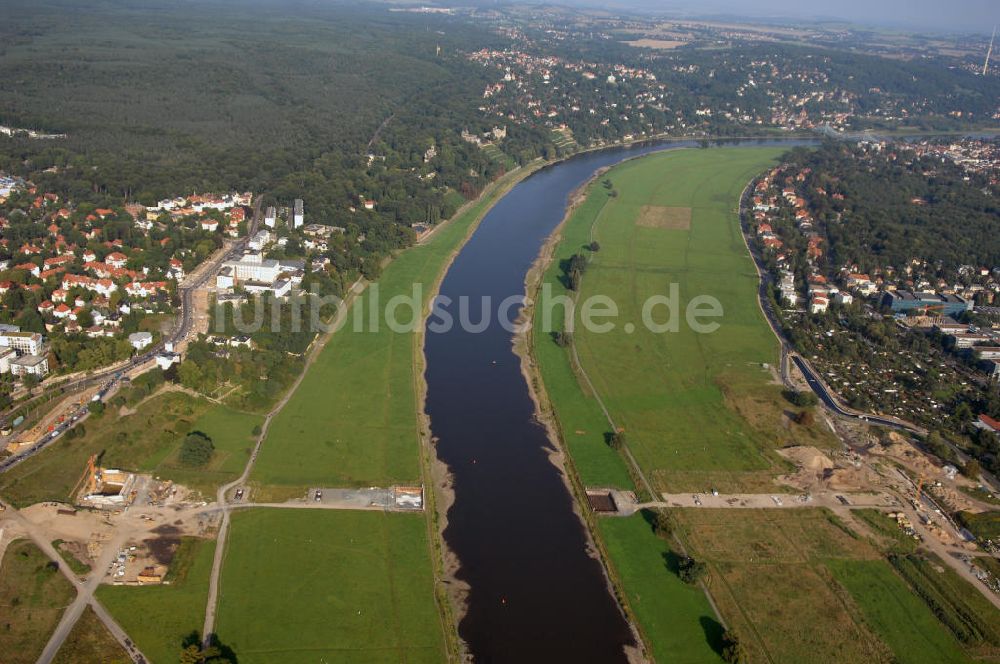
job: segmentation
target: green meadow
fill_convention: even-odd
[[[75,598],[75,589],[59,570],[35,544],[27,540],[19,540],[9,543],[0,561],[0,660],[7,664],[29,664],[37,660],[60,620],[65,609]]]
[[[755,175],[777,162],[782,148],[715,148],[664,152],[624,163],[599,176],[567,219],[542,281],[554,295],[569,295],[566,265],[576,253],[586,256],[589,262],[580,281],[573,339],[580,363],[546,331],[543,306],[535,305],[532,348],[548,398],[575,471],[586,486],[636,487],[623,456],[605,441],[611,429],[597,396],[604,403],[654,490],[774,490],[771,478],[788,467],[773,451],[788,444],[830,445],[831,437],[817,426],[790,425],[774,370],[780,349],[757,304],[758,277],[741,234],[737,211],[740,192]],[[879,554],[840,527],[833,516],[810,510],[779,516],[715,510],[684,515],[681,537],[697,558],[709,564],[708,588],[728,626],[740,637],[754,661],[806,661],[817,653],[847,662],[877,661],[889,655],[889,648],[845,609],[819,560],[820,556],[866,561]],[[677,554],[637,516],[599,519],[597,531],[624,596],[656,661],[709,662],[720,661],[722,623],[700,588],[682,583],[676,571]],[[592,296],[606,296],[617,308],[613,330],[604,333],[581,326],[581,304]],[[723,315],[700,321],[719,325],[712,333],[698,333],[686,322],[686,306],[699,295],[717,300]],[[671,314],[678,318],[675,330],[653,332],[643,317],[643,304],[656,295],[669,299],[652,310],[651,323],[666,324]],[[759,565],[745,565],[773,551],[774,558]]]
[[[722,148],[670,151],[621,164],[599,179],[610,181],[613,191],[599,182],[591,186],[587,200],[568,220],[557,258],[546,277],[557,293],[562,259],[582,251],[591,258],[579,292],[580,303],[594,296],[609,297],[619,310],[611,332],[600,333],[581,326],[579,309],[574,337],[581,363],[618,426],[624,430],[630,450],[657,489],[705,490],[708,485],[742,487],[744,473],[770,470],[777,462],[771,453],[775,447],[817,437],[816,431],[788,431],[779,426],[784,409],[780,387],[767,367],[779,361],[778,344],[757,305],[757,275],[743,241],[736,212],[740,193],[750,179],[776,161],[782,148]],[[567,377],[565,359],[561,370],[550,357],[543,369],[553,402],[571,418],[562,428],[575,458],[574,441],[579,430],[599,445],[609,427],[597,418],[574,420],[588,396]],[[687,323],[687,305],[698,296],[712,297],[721,307],[721,316],[699,319],[716,327],[711,333],[698,333]],[[596,450],[588,450],[578,459],[585,482],[622,484]],[[552,356],[551,339],[538,335],[535,346]],[[659,325],[677,324],[665,332],[653,331],[644,320]],[[653,296],[665,297],[666,303],[643,309]],[[590,252],[581,248],[592,240],[599,242],[600,251]]]
[[[846,588],[859,606],[862,617],[891,648],[900,664],[960,664],[973,661],[962,649],[960,643],[935,617],[930,608],[915,595],[885,560],[871,561],[830,561],[825,564],[832,572],[837,582]]]
[[[598,530],[607,547],[610,558],[625,590],[627,602],[637,618],[656,661],[683,664],[695,664],[723,661],[717,653],[720,648],[723,629],[705,595],[699,587],[684,583],[673,568],[678,557],[664,540],[656,536],[641,513],[625,518],[605,518],[598,521]]]
[[[273,662],[302,663],[311,662],[425,662],[429,664],[446,660],[445,637],[434,596],[426,523],[423,515],[358,511],[271,509],[258,509],[234,514],[222,577],[217,632],[222,643],[233,648],[242,664]]]
[[[330,339],[287,404],[272,421],[251,478],[260,484],[290,487],[386,485],[403,482],[419,482],[421,477],[418,437],[417,402],[418,371],[414,362],[418,339],[415,333],[393,333],[382,318],[376,332],[367,325],[376,289],[369,288],[351,304],[346,324]],[[378,301],[383,304],[396,295],[411,295],[414,284],[423,284],[422,301],[426,307],[433,288],[449,257],[461,244],[472,226],[523,172],[509,174],[486,195],[445,226],[439,227],[429,241],[404,251],[388,264],[378,282]],[[356,332],[352,321],[359,311],[366,323],[364,331]],[[400,307],[396,319],[407,322],[410,313],[421,318],[423,312],[410,312]]]
[[[130,414],[121,417],[111,409],[99,416],[90,416],[78,428],[82,436],[64,436],[45,450],[0,476],[0,493],[18,508],[46,500],[70,502],[85,470],[88,457],[97,453],[100,465],[154,474],[202,492],[205,497],[213,497],[217,486],[233,480],[242,472],[253,444],[252,430],[264,420],[261,416],[240,411],[180,392],[165,391],[147,400]],[[205,467],[193,468],[181,464],[177,458],[184,436],[198,429],[211,437],[216,450]]]

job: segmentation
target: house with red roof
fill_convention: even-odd
[[[26,271],[30,273],[35,277],[38,277],[40,273],[40,267],[33,263],[23,263],[14,266],[14,269]]]
[[[134,297],[148,297],[154,295],[157,291],[167,291],[167,282],[163,281],[155,282],[133,282],[125,285],[125,289],[128,294]]]
[[[1000,434],[1000,422],[993,418],[984,414],[978,416],[978,420],[974,423],[976,427],[996,434]]]
[[[105,263],[115,268],[123,268],[127,265],[128,258],[126,255],[120,252],[113,252],[105,257]]]
[[[74,260],[74,257],[69,255],[64,255],[47,258],[43,262],[43,269],[50,269],[70,263]]]

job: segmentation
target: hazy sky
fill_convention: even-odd
[[[918,28],[985,32],[989,33],[995,23],[1000,23],[1000,0],[691,0],[610,0],[608,4],[639,7],[646,10],[662,9],[666,11],[679,10],[693,14],[726,13],[745,16],[799,18],[823,17],[849,20],[860,24],[901,25]],[[600,4],[589,0],[575,0],[583,4],[591,5]]]

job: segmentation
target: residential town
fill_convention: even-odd
[[[194,194],[161,201],[148,207],[135,202],[104,208],[81,204],[41,190],[29,182],[4,176],[0,193],[0,291],[4,332],[0,340],[6,356],[0,367],[18,377],[27,375],[40,379],[51,373],[59,374],[98,368],[127,358],[136,348],[127,340],[133,334],[160,336],[177,310],[177,286],[189,273],[223,245],[225,237],[236,238],[244,229],[253,198],[250,193]]]
[[[830,238],[851,235],[850,194],[844,177],[815,173],[811,168],[782,164],[757,179],[748,195],[747,217],[755,245],[769,269],[776,312],[796,349],[804,355],[845,403],[863,410],[871,409],[932,430],[944,429],[957,436],[991,429],[994,413],[978,410],[1000,380],[1000,308],[995,306],[1000,292],[1000,265],[965,263],[935,253],[910,257],[901,263],[867,250],[864,265],[840,258],[851,254],[841,246],[830,247]],[[905,170],[926,169],[925,163],[946,162],[955,166],[954,182],[983,187],[986,196],[996,196],[1000,154],[996,140],[968,140],[952,143],[921,142],[911,146],[880,141],[861,141],[852,157],[860,164],[896,164]],[[934,203],[914,196],[905,203],[919,210]],[[831,188],[815,187],[821,178]]]

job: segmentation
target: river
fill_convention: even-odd
[[[697,145],[696,141],[676,141],[585,153],[536,172],[513,188],[488,213],[445,275],[438,298],[450,298],[449,313],[458,321],[458,301],[465,295],[471,302],[468,320],[475,324],[483,319],[482,297],[492,299],[491,322],[478,332],[457,324],[446,331],[434,331],[442,317],[432,311],[425,342],[427,392],[426,411],[430,418],[438,457],[452,472],[455,501],[449,511],[444,540],[461,564],[457,577],[469,585],[467,608],[458,630],[477,662],[625,662],[625,647],[635,644],[633,635],[589,543],[584,524],[574,510],[574,500],[559,469],[550,461],[551,445],[544,429],[535,418],[535,408],[512,345],[512,333],[497,321],[496,305],[509,296],[524,295],[524,280],[542,245],[564,216],[570,194],[600,169],[642,154]],[[767,145],[775,142],[747,141],[748,145]]]

